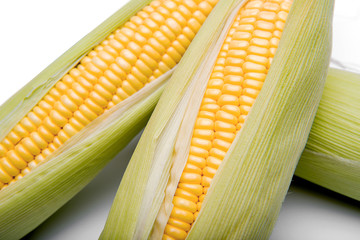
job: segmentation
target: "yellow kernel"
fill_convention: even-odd
[[[15,146],[15,150],[18,155],[24,160],[27,162],[31,162],[29,161],[33,160],[33,155],[21,144],[19,144]]]
[[[237,31],[250,32],[250,33],[254,31],[255,29],[255,27],[253,25],[249,24],[243,24],[239,25],[236,29]],[[258,27],[257,24],[256,27]],[[259,29],[261,29],[260,27]]]
[[[15,144],[22,139],[21,138],[21,137],[17,135],[14,131],[12,131],[7,135],[7,139],[13,143],[14,144]]]
[[[246,120],[247,116],[245,115],[240,115],[239,118],[238,118],[240,123],[244,123]]]
[[[218,131],[215,133],[216,139],[220,139],[228,142],[232,142],[235,139],[236,135],[235,133],[228,132]],[[233,125],[235,125],[238,123],[236,122],[237,123]]]
[[[245,62],[243,65],[243,69],[245,73],[251,72],[266,73],[267,73],[267,69],[266,66],[259,64],[251,62]]]
[[[77,133],[79,131],[77,130],[70,124],[66,124],[63,128],[63,130],[67,135],[71,137]]]
[[[237,105],[239,104],[239,100],[237,96],[227,94],[223,94],[218,100],[218,104],[221,106],[226,105]]]
[[[210,186],[212,179],[212,178],[206,176],[202,176],[201,183],[204,187],[210,187]],[[201,195],[199,198],[199,200],[202,202],[200,199],[201,197],[201,199],[205,198],[203,196],[205,195]]]
[[[258,73],[250,72],[248,73],[247,73],[243,76],[247,79],[252,79],[257,81],[264,82],[266,78],[266,74],[264,73]]]
[[[208,157],[209,153],[208,151],[198,147],[192,146],[190,148],[190,154],[200,157],[207,159],[205,158]]]
[[[224,85],[224,81],[222,79],[216,78],[211,78],[208,83],[208,88],[210,88],[214,89],[214,88],[218,89],[222,89],[223,85]]]
[[[169,218],[168,224],[183,230],[185,231],[189,231],[190,229],[190,224],[184,222],[173,218]]]
[[[206,163],[206,162],[205,158],[200,157],[190,154],[188,158],[188,163],[190,163],[199,167],[200,168],[201,168],[205,167]]]
[[[218,111],[216,114],[216,118],[217,120],[226,122],[231,124],[235,124],[237,123],[237,119],[236,116],[233,115],[224,111]]]
[[[250,88],[246,88],[243,90],[243,94],[252,98],[255,99],[258,95],[260,91],[255,89]]]
[[[236,66],[241,67],[244,62],[244,60],[239,58],[228,57],[227,59],[226,57],[225,65],[230,66]]]
[[[277,12],[280,11],[280,7],[279,4],[275,3],[267,2],[265,2],[263,6],[263,9],[269,11]]]
[[[104,107],[105,106],[106,106],[108,101],[111,100],[113,94],[107,90],[100,84],[96,84],[94,87],[94,91],[89,94],[89,97],[93,100],[98,104]]]
[[[250,113],[251,107],[252,106],[245,105],[241,105],[240,108],[241,114],[248,115],[249,111]]]
[[[227,54],[229,56],[227,57],[232,57],[236,58],[245,59],[246,55],[247,57],[247,52],[244,50],[229,50]]]
[[[14,128],[13,131],[18,135],[21,137],[25,137],[28,136],[29,133],[28,132],[21,124],[17,124]],[[2,145],[1,143],[0,145]]]
[[[288,14],[288,13],[284,11],[280,11],[278,14],[278,18],[282,21],[285,22],[287,18]]]
[[[211,141],[199,138],[192,138],[191,142],[192,146],[194,146],[202,148],[206,150],[209,150],[211,147]]]
[[[206,104],[202,105],[200,109],[203,111],[207,111],[214,112],[214,113],[218,111],[220,108],[220,106],[218,104],[214,103],[208,103],[210,104]]]
[[[276,37],[280,39],[282,34],[282,32],[278,30],[276,30],[273,32],[273,36]]]
[[[175,196],[177,196],[185,198],[193,202],[197,202],[198,201],[198,197],[195,195],[187,191],[180,188],[177,188],[175,194]]]
[[[215,100],[217,100],[221,95],[221,90],[219,89],[214,89],[208,88],[205,93],[205,96],[209,98],[211,98]]]
[[[265,66],[266,66],[270,63],[269,62],[268,58],[262,56],[254,55],[249,55],[246,57],[246,61],[251,62]]]
[[[249,46],[249,41],[241,40],[234,40],[230,42],[229,49],[233,49],[246,50]]]
[[[277,14],[275,12],[267,11],[263,11],[259,13],[258,18],[260,20],[268,21],[272,21],[274,22],[277,18]]]
[[[203,170],[203,175],[208,177],[213,178],[215,175],[216,171],[217,170],[209,166],[206,166]]]
[[[19,169],[23,169],[27,166],[27,162],[22,159],[14,150],[11,150],[7,152],[6,156],[10,161],[14,167],[18,168]],[[40,153],[40,149],[37,148],[38,151],[36,152]]]
[[[200,196],[201,195],[203,191],[203,187],[199,184],[180,183],[179,184],[179,188],[183,189],[197,196]]]
[[[17,176],[20,172],[21,171],[12,164],[11,163],[7,158],[1,158],[0,160],[0,164],[3,169],[11,176]]]
[[[12,177],[5,171],[1,165],[0,166],[0,181],[3,183],[7,183],[11,181],[12,179]]]
[[[245,5],[245,9],[258,9],[262,8],[263,2],[264,1],[250,1]]]
[[[224,83],[230,84],[233,85],[237,85],[241,86],[243,82],[244,78],[242,76],[234,75],[229,75],[224,77]]]
[[[89,107],[84,104],[82,104],[79,108],[79,110],[81,113],[89,122],[93,120],[97,117],[97,113],[96,115]],[[80,120],[79,117],[78,120]],[[74,114],[75,115],[76,111]]]
[[[202,204],[202,202],[198,202],[197,205],[197,211],[200,211]],[[195,219],[196,219],[196,218],[195,217]]]
[[[276,21],[275,24],[275,28],[278,30],[283,31],[285,24],[283,21]]]
[[[253,88],[258,90],[262,90],[261,89],[263,85],[263,82],[258,81],[250,79],[248,79],[244,81],[243,86],[245,88]]]
[[[210,13],[212,9],[212,7],[208,2],[204,1],[202,2],[200,2],[199,7],[200,11],[206,15],[210,14]]]
[[[36,130],[36,126],[32,123],[28,117],[23,118],[20,122],[21,125],[26,131],[31,132]]]
[[[291,7],[291,3],[287,2],[282,2],[280,6],[282,11],[284,11],[289,12]]]
[[[275,30],[275,25],[273,23],[259,20],[255,24],[255,28],[261,30],[272,32]]]
[[[222,160],[219,159],[215,157],[211,156],[209,156],[206,160],[206,164],[211,167],[215,169],[219,169],[218,168],[220,165],[222,161]]]
[[[236,40],[240,40],[249,41],[252,39],[252,34],[248,32],[235,32],[233,35],[232,39]]]
[[[255,30],[253,33],[253,37],[265,39],[270,39],[272,37],[272,33],[267,31],[259,30]]]
[[[243,94],[240,98],[240,105],[245,105],[252,106],[254,104],[255,100],[254,98],[244,95]]]
[[[200,183],[201,181],[201,174],[195,173],[193,173],[183,172],[180,179],[180,183]]]
[[[224,159],[224,158],[226,154],[227,153],[221,150],[216,148],[212,148],[209,152],[210,156],[213,156],[221,160]]]
[[[259,55],[264,57],[268,57],[270,53],[269,54],[269,50],[270,49],[256,46],[250,46],[247,51],[249,55]]]
[[[198,118],[196,119],[195,128],[198,129],[213,129],[214,123],[212,120],[204,118]]]
[[[241,17],[257,17],[258,13],[259,15],[260,9],[244,9],[242,10],[241,11]]]
[[[237,26],[241,24],[251,24],[253,25],[256,21],[257,19],[254,17],[248,17],[244,18],[241,18],[240,21],[237,22],[238,25]],[[235,28],[234,31],[236,31]]]
[[[167,224],[165,228],[164,233],[173,239],[185,239],[187,235],[187,233],[183,230],[176,227],[172,226],[168,224]],[[175,217],[173,217],[178,219],[176,214],[174,212]],[[193,220],[193,217],[192,218]],[[191,222],[192,224],[192,221]]]
[[[221,110],[237,117],[240,115],[240,110],[238,106],[230,105],[225,105],[221,107]]]
[[[68,139],[69,141],[70,136],[69,136],[62,130],[60,130],[58,134],[54,139],[57,139],[55,138],[59,139],[60,142],[65,143]]]
[[[206,111],[200,111],[198,115],[199,118],[207,118],[214,121],[215,119],[215,114],[214,112]]]
[[[197,207],[195,203],[186,199],[179,197],[175,196],[173,199],[173,202],[174,206],[179,208],[190,212],[193,213],[197,210]]]
[[[237,131],[236,130],[236,129],[234,124],[227,123],[222,121],[216,121],[215,124],[215,131],[233,132]],[[215,147],[214,145],[213,147]]]

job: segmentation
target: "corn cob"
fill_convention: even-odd
[[[240,11],[230,28],[227,38],[223,44],[212,71],[196,120],[190,145],[190,152],[173,199],[173,207],[162,239],[185,239],[187,234],[200,211],[201,206],[215,174],[235,138],[236,134],[242,127],[253,104],[261,89],[271,62],[275,54],[292,1],[269,2],[263,1],[249,1]]]
[[[360,110],[358,104],[354,104],[360,101],[358,92],[360,91],[360,77],[358,74],[330,68],[323,94],[309,137],[307,144],[295,172],[296,175],[307,180],[354,199],[360,200],[360,160],[360,149],[359,145],[360,139]]]
[[[1,127],[0,132],[0,220],[0,239],[18,238],[29,232],[69,199],[97,174],[105,164],[109,160],[143,127],[162,90],[162,85],[182,56],[197,32],[218,0],[191,1],[167,0],[143,1],[135,0],[125,6],[47,68],[1,107],[0,116]],[[105,142],[110,145],[104,147]],[[58,193],[62,195],[59,200]]]
[[[121,237],[128,239],[186,239],[264,239],[269,236],[307,137],[321,95],[330,53],[332,1],[311,1],[306,3],[295,0],[285,25],[291,1],[253,1],[249,0],[240,10],[238,15],[233,11],[222,34],[215,28],[225,20],[208,18],[209,25],[205,24],[171,79],[154,112],[124,175],[101,237],[105,239],[116,239]],[[242,4],[220,2],[217,7],[226,12]],[[209,36],[219,37],[218,43],[214,43]],[[280,32],[286,24],[284,35]],[[179,84],[179,78],[186,80]],[[207,53],[199,53],[198,48]]]
[[[62,78],[56,84],[49,92],[7,135],[0,143],[0,189],[23,177],[70,138],[105,111],[137,92],[147,84],[165,73],[175,66],[215,4],[217,1],[203,1],[198,5],[194,2],[186,2],[177,9],[176,1],[155,1],[135,16],[121,28],[117,30],[103,41],[81,60],[79,64]]]

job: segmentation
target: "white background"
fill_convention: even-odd
[[[124,4],[127,0],[71,0],[54,1],[36,0],[29,1],[21,0],[0,1],[0,105],[48,65],[80,39]],[[270,240],[339,240],[355,240],[360,239],[360,211],[359,202],[346,198],[296,178],[295,178],[286,197],[279,219]],[[137,142],[138,136],[88,186],[56,213],[25,238],[28,239],[49,239],[68,240],[97,239],[102,229],[122,175]],[[360,30],[360,2],[356,0],[337,0],[335,9],[334,30],[334,45],[332,57],[333,64],[360,72]]]

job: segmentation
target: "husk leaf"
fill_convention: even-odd
[[[337,69],[330,69],[328,75],[322,98],[313,124],[311,130],[307,144],[295,172],[296,175],[317,184],[349,197],[360,200],[360,107],[359,103],[360,99],[359,95],[360,89],[360,75],[358,74]]]

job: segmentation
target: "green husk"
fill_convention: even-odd
[[[265,239],[269,237],[276,220],[299,158],[304,148],[321,96],[325,81],[331,50],[331,32],[333,0],[321,0],[303,1],[295,0],[291,11],[277,52],[262,90],[245,124],[239,133],[213,180],[198,217],[188,235],[188,239]],[[101,237],[103,239],[146,239],[151,238],[158,239],[158,229],[165,228],[156,216],[165,210],[172,202],[170,191],[175,191],[179,175],[185,165],[178,156],[189,150],[179,147],[189,140],[190,133],[179,126],[192,127],[194,119],[187,113],[198,106],[198,99],[195,95],[201,95],[202,89],[190,89],[196,85],[197,78],[202,80],[205,70],[211,68],[211,47],[215,47],[214,38],[221,36],[217,29],[224,21],[224,14],[230,14],[236,3],[229,1],[220,1],[195,39],[174,73],[151,118],[141,138],[122,180]],[[238,1],[239,6],[244,1]]]
[[[360,200],[360,114],[360,98],[359,94],[360,90],[360,75],[336,69],[330,69],[328,75],[324,91],[309,137],[307,144],[295,172],[296,175],[317,184],[357,200]]]

